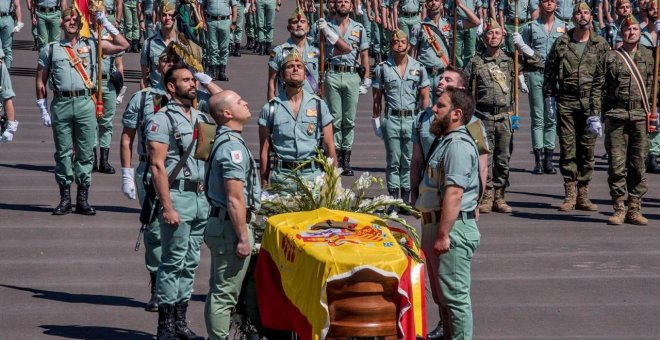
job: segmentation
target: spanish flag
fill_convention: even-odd
[[[91,37],[90,25],[90,21],[89,0],[73,0],[73,6],[76,10],[80,16],[82,24],[82,27],[78,36],[87,38]]]

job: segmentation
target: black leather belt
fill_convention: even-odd
[[[179,190],[179,189],[183,191],[190,192],[200,193],[204,191],[203,184],[203,182],[191,181],[192,180],[182,179],[180,180],[175,180],[170,188],[170,190]]]
[[[11,16],[15,15],[14,14],[14,12],[0,12],[0,17]]]
[[[642,109],[643,107],[642,103],[640,102],[618,102],[616,103],[615,103],[614,107],[618,109],[624,109],[628,111],[638,109]]]
[[[102,76],[102,80],[103,79],[105,80],[109,78],[109,75],[105,74],[103,74]]]
[[[512,18],[507,18],[506,23],[507,24],[513,25],[515,24],[514,20],[516,19]],[[518,25],[521,26],[529,22],[529,21],[519,19],[518,21]]]
[[[221,220],[221,221],[225,221],[230,219],[229,215],[227,212],[226,208],[222,207],[220,207],[212,206],[209,212],[209,217],[212,218],[217,218]],[[246,209],[246,223],[249,223],[251,219],[251,213],[249,209]]]
[[[426,212],[422,213],[422,218],[423,224],[432,223],[436,223],[440,221],[440,218],[441,212],[437,210],[436,211]],[[475,219],[475,211],[473,210],[471,211],[460,211],[458,217],[464,216],[467,219]]]
[[[58,11],[61,9],[58,7],[47,7],[37,6],[37,11],[42,12],[49,13]]]
[[[147,160],[147,156],[145,155],[140,155],[139,157],[139,161],[142,162],[146,162]]]
[[[346,73],[357,73],[358,71],[358,67],[354,66],[336,65],[334,65],[330,64],[332,65],[328,65],[328,69],[334,72]]]
[[[54,96],[57,97],[63,97],[68,98],[86,96],[90,96],[96,93],[96,91],[95,90],[91,90],[85,89],[86,90],[68,91],[54,91]]]
[[[435,76],[444,73],[444,68],[438,68],[426,67],[427,73],[430,76]]]
[[[481,105],[477,105],[477,109],[485,113],[494,114],[507,113],[512,111],[512,108],[508,106],[502,107],[489,106]]]
[[[398,110],[387,108],[387,113],[390,115],[398,116],[402,117],[413,116],[414,114],[414,110]]]
[[[280,160],[279,163],[281,168],[293,170],[303,164],[303,162],[287,161]],[[307,164],[299,169],[300,170],[312,169],[314,167],[313,162],[308,162]]]
[[[419,16],[419,13],[415,13],[415,12],[410,13],[402,12],[403,13],[399,13],[399,17],[404,17],[408,18],[410,17]]]
[[[226,20],[230,19],[230,16],[217,16],[206,14],[206,16],[208,19],[215,20]]]

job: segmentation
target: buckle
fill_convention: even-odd
[[[82,63],[82,59],[78,58],[80,57],[76,57],[72,59],[70,59],[70,65],[75,67],[77,65],[81,63]]]

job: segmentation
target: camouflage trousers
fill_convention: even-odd
[[[627,193],[632,196],[641,197],[647,192],[647,187],[645,159],[648,153],[649,143],[646,130],[646,120],[641,120],[633,121],[626,119],[605,116],[605,146],[609,155],[608,180],[610,191],[610,195],[614,197],[623,196]]]
[[[588,111],[582,109],[579,100],[573,100],[558,98],[557,103],[557,124],[560,149],[560,161],[559,159],[560,170],[565,182],[588,182],[591,180],[595,162],[594,157],[594,152],[596,136],[588,132],[587,125]]]
[[[483,122],[487,133],[488,141],[492,151],[488,156],[488,173],[486,187],[487,190],[502,188],[506,187],[508,183],[509,173],[510,147],[512,136],[510,121],[508,117],[495,120],[485,119]]]

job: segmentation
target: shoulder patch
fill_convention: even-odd
[[[238,164],[243,161],[243,154],[241,150],[232,150],[231,153],[231,158],[232,162]]]
[[[160,128],[159,124],[152,122],[151,122],[148,128],[148,131],[151,133],[158,133]]]

